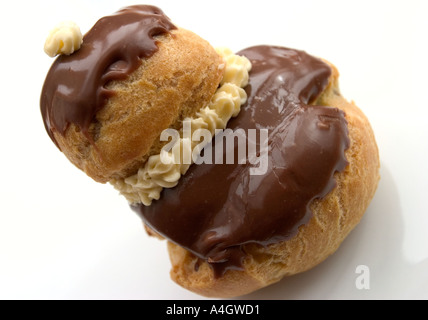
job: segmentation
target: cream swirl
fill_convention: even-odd
[[[45,53],[51,57],[55,57],[56,55],[61,54],[69,55],[80,49],[81,45],[83,41],[83,37],[79,27],[73,22],[63,22],[51,30],[45,43],[44,48]]]
[[[192,154],[196,147],[201,148],[201,142],[192,142],[187,138],[183,138],[183,131],[180,131],[180,138],[168,153],[163,150],[160,154],[151,156],[142,168],[134,175],[124,179],[116,179],[109,182],[132,204],[141,203],[146,206],[150,206],[153,200],[159,200],[163,188],[172,188],[177,185],[182,175],[186,173],[189,168],[192,159],[183,160],[184,154]],[[200,129],[208,130],[213,135],[216,129],[225,129],[229,120],[239,114],[241,106],[246,102],[247,96],[243,88],[248,84],[249,72],[251,69],[251,63],[246,57],[235,55],[228,49],[218,49],[217,51],[223,58],[225,62],[225,70],[221,86],[214,95],[208,106],[203,107],[196,114],[196,118],[188,118],[184,120],[190,122],[191,132],[195,132]],[[210,141],[203,141],[206,144]]]

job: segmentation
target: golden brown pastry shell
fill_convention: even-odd
[[[70,124],[64,136],[55,131],[54,135],[62,151],[72,163],[85,172],[96,181],[104,183],[114,179],[126,177],[135,173],[150,155],[160,152],[162,145],[159,138],[162,131],[168,128],[179,128],[183,119],[194,114],[209,103],[223,76],[223,61],[210,44],[192,32],[182,29],[178,29],[167,35],[157,38],[159,50],[150,58],[142,60],[141,66],[124,81],[116,81],[108,84],[108,88],[114,90],[115,94],[97,114],[89,130],[89,139],[75,124]]]
[[[244,246],[247,254],[244,264],[245,271],[228,270],[223,277],[215,278],[212,269],[207,262],[202,261],[186,250],[168,241],[168,249],[172,265],[171,276],[174,281],[183,287],[198,294],[210,297],[221,297],[226,298],[244,295],[276,282],[284,277],[300,273],[310,269],[319,264],[336,251],[345,238],[360,221],[375,193],[379,179],[379,154],[373,131],[365,115],[354,103],[350,103],[342,97],[339,90],[338,81],[339,74],[336,68],[330,64],[333,72],[328,86],[315,104],[339,108],[345,112],[349,130],[350,148],[345,152],[349,165],[344,171],[335,175],[337,187],[323,199],[315,200],[311,205],[313,216],[307,225],[300,227],[298,234],[290,240],[264,247],[254,244]]]

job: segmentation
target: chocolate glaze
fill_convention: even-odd
[[[79,127],[91,143],[93,142],[89,134],[89,128],[94,119],[96,114],[105,104],[108,98],[114,95],[114,91],[107,89],[106,85],[111,81],[125,79],[141,65],[141,59],[151,57],[158,49],[155,36],[165,34],[176,28],[165,14],[157,7],[140,5],[127,7],[110,16],[100,19],[84,37],[81,49],[69,56],[63,55],[59,56],[53,64],[46,78],[41,95],[41,110],[47,132],[53,141],[58,145],[54,137],[53,132],[64,134],[71,122]]]
[[[240,269],[245,256],[244,244],[256,243],[264,246],[291,238],[296,235],[299,227],[307,223],[311,217],[310,204],[315,199],[324,197],[335,188],[334,172],[345,170],[347,163],[344,152],[349,146],[347,126],[344,112],[334,108],[312,105],[327,86],[332,71],[328,65],[304,52],[280,47],[258,46],[238,52],[251,60],[253,67],[247,88],[248,100],[238,117],[230,121],[228,127],[232,129],[269,129],[269,165],[267,173],[262,176],[250,176],[251,164],[217,165],[193,165],[175,188],[164,190],[161,199],[150,206],[138,205],[132,207],[149,226],[168,239],[187,249],[198,257],[207,261],[213,266],[216,276],[221,276],[227,269]]]

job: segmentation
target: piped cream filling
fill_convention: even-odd
[[[191,164],[187,161],[182,161],[182,155],[192,153],[196,147],[200,148],[202,144],[198,141],[196,142],[184,137],[182,129],[179,138],[169,152],[163,151],[160,154],[151,156],[145,164],[135,175],[122,179],[116,179],[109,182],[132,204],[142,203],[146,206],[150,206],[153,200],[159,200],[163,189],[176,187],[182,175],[186,174]],[[241,107],[247,101],[247,95],[243,88],[248,84],[251,63],[246,57],[235,55],[230,49],[220,48],[216,50],[223,58],[224,64],[219,67],[226,68],[219,88],[208,105],[201,108],[194,118],[188,118],[183,121],[189,121],[192,133],[199,129],[204,129],[209,131],[213,137],[216,129],[225,129],[229,120],[239,114]]]
[[[50,57],[54,57],[59,54],[70,55],[76,51],[79,50],[83,41],[83,36],[81,32],[79,27],[73,22],[63,22],[50,31],[44,46],[44,50]]]

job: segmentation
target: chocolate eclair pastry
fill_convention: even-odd
[[[167,239],[172,265],[171,276],[178,284],[201,295],[221,297],[231,297],[246,294],[277,281],[283,277],[308,270],[322,261],[335,250],[360,220],[374,194],[379,177],[379,158],[374,136],[366,117],[353,103],[349,103],[339,94],[337,70],[331,65],[301,51],[279,47],[257,46],[238,52],[252,61],[252,69],[246,92],[248,99],[238,115],[227,124],[230,130],[268,130],[268,149],[267,172],[262,175],[250,175],[251,169],[258,164],[192,165],[175,188],[163,190],[160,199],[152,202],[150,206],[133,203],[130,207],[140,215],[148,230]],[[191,32],[175,27],[160,9],[150,6],[132,6],[102,19],[85,35],[80,50],[69,56],[61,56],[55,61],[46,78],[41,97],[41,111],[48,134],[69,160],[95,180],[102,183],[132,177],[146,164],[152,155],[158,155],[163,145],[159,138],[162,131],[169,128],[180,129],[185,118],[191,118],[209,103],[223,81],[225,62],[207,42]]]
[[[269,129],[269,162],[267,174],[260,176],[251,176],[248,171],[253,165],[208,165],[192,166],[176,188],[164,191],[161,199],[148,207],[141,205],[132,207],[154,231],[170,240],[168,245],[172,266],[171,276],[181,286],[205,296],[230,297],[246,294],[278,281],[284,277],[305,271],[317,265],[334,252],[363,216],[376,190],[379,178],[379,165],[378,150],[370,124],[362,112],[352,103],[347,102],[340,94],[338,84],[338,73],[335,67],[301,51],[277,47],[259,46],[246,49],[238,53],[249,58],[253,66],[247,88],[248,100],[238,117],[228,124],[231,129]]]

